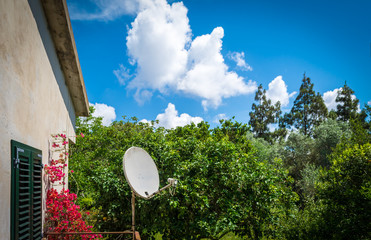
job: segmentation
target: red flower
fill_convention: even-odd
[[[53,188],[53,184],[52,187],[47,190],[45,224],[47,229],[52,232],[91,232],[92,226],[87,225],[85,221],[84,221],[80,212],[80,206],[76,205],[75,202],[77,198],[76,194],[72,193],[63,187],[63,191],[59,192]],[[64,179],[65,175],[64,171],[68,164],[64,163],[62,164],[57,160],[51,160],[49,165],[45,164],[45,173],[51,183],[59,182],[61,184],[65,185]],[[100,235],[82,235],[81,239],[85,240],[90,239],[99,239],[103,237]],[[68,154],[64,148],[64,152],[61,153],[61,157]],[[67,137],[63,134],[58,135],[64,139]],[[60,146],[54,142],[53,147]],[[68,142],[64,140],[63,145],[68,144]],[[86,215],[90,215],[90,212],[86,212]],[[63,237],[63,239],[69,239],[69,237]],[[74,173],[73,169],[70,173]]]

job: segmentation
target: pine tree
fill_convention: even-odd
[[[345,82],[344,86],[339,90],[337,96],[336,100],[337,104],[337,110],[336,112],[338,116],[338,119],[342,121],[347,121],[351,119],[352,118],[353,119],[357,116],[357,112],[359,100],[356,98],[353,99],[352,96],[354,92]]]
[[[292,125],[296,128],[300,130],[304,135],[308,136],[312,135],[312,131],[314,127],[319,125],[323,121],[327,118],[328,111],[320,94],[315,92],[313,89],[314,84],[311,82],[310,78],[304,75],[299,94],[296,98],[293,106],[289,114],[286,115],[284,120],[287,125]]]
[[[280,106],[280,101],[273,105],[270,99],[267,99],[266,95],[266,91],[260,83],[254,99],[258,102],[257,104],[253,103],[252,108],[252,112],[249,113],[250,117],[249,123],[252,127],[252,131],[256,137],[264,138],[266,140],[272,142],[271,135],[268,124],[273,124],[278,122],[278,119],[281,113]]]

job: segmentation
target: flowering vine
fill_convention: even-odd
[[[45,173],[47,184],[46,211],[45,218],[46,232],[56,232],[60,233],[67,232],[91,232],[92,226],[88,226],[83,219],[80,207],[75,203],[77,198],[76,194],[70,192],[66,187],[66,173],[68,157],[68,140],[65,134],[52,135],[50,158],[49,165],[45,164]],[[80,235],[77,239],[99,239],[103,237],[100,235],[91,234],[89,235]],[[74,236],[68,235],[63,235],[59,236],[49,236],[49,239],[74,239]],[[89,215],[89,211],[83,214]],[[82,133],[80,136],[85,137]],[[69,173],[72,174],[73,170]],[[57,190],[58,187],[60,191]]]

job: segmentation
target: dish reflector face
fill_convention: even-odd
[[[133,191],[138,195],[145,198],[159,190],[159,176],[157,168],[153,160],[147,152],[141,148],[137,147],[130,147],[126,152],[124,156],[123,163],[123,167],[126,179]]]

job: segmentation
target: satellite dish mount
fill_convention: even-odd
[[[146,151],[141,148],[137,147],[130,147],[125,153],[123,160],[123,167],[126,179],[132,191],[132,198],[131,202],[132,208],[132,231],[134,240],[139,239],[136,235],[135,228],[135,194],[147,200],[152,198],[156,195],[165,190],[171,187],[175,188],[177,184],[177,180],[172,178],[168,178],[168,184],[159,190],[159,177],[157,168],[152,158]]]

